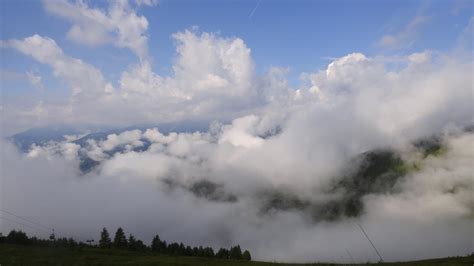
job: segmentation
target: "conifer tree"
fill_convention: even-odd
[[[104,227],[101,233],[101,236],[99,242],[99,247],[104,249],[106,248],[110,248],[112,243],[111,244],[111,239],[109,234],[106,228]]]
[[[131,250],[136,251],[137,249],[137,242],[135,238],[132,234],[130,234],[128,240],[128,249]]]
[[[216,254],[216,257],[219,258],[224,259],[228,259],[229,257],[229,250],[228,250],[224,248],[220,248]]]
[[[160,248],[162,243],[160,238],[159,235],[156,235],[152,240],[151,246],[151,250],[155,252],[160,252]]]
[[[239,245],[238,245],[234,247],[231,247],[229,257],[231,259],[239,260],[242,259],[242,254],[241,249]]]
[[[242,255],[242,259],[245,260],[250,261],[251,259],[251,255],[249,251],[247,250],[245,250]]]
[[[115,235],[113,243],[114,248],[121,249],[126,249],[127,247],[127,240],[124,232],[122,228],[119,227],[116,232]]]

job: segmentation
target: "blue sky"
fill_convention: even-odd
[[[450,48],[471,17],[472,11],[468,1],[376,1],[372,0],[356,1],[273,1],[266,0],[229,1],[168,1],[164,0],[154,7],[143,6],[138,9],[137,13],[145,16],[148,21],[149,50],[154,71],[160,74],[170,75],[175,51],[175,44],[170,36],[174,33],[197,26],[200,31],[217,33],[223,37],[240,37],[252,51],[258,74],[267,71],[271,66],[288,67],[290,82],[296,84],[300,73],[317,71],[329,63],[329,58],[338,57],[354,52],[361,52],[367,55],[407,53],[426,49],[444,51]],[[129,64],[138,60],[129,50],[109,46],[89,47],[72,42],[66,38],[66,33],[72,24],[63,19],[47,13],[41,1],[2,1],[2,24],[1,39],[25,38],[36,33],[54,39],[66,54],[79,58],[101,69],[106,77],[116,80]],[[41,74],[45,84],[58,85],[56,80],[51,77],[50,69],[21,54],[10,49],[1,49],[3,73],[34,71]],[[413,43],[404,47],[389,50],[376,44],[386,34],[399,34],[417,17],[425,17],[423,23],[415,28],[408,41]],[[3,91],[6,96],[33,88],[30,84],[13,78],[7,78],[2,83]],[[90,2],[91,6],[106,9],[107,2]]]

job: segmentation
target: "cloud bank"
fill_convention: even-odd
[[[336,181],[341,180],[341,164],[352,167],[359,165],[343,160],[344,156],[314,158],[307,156],[314,148],[296,151],[288,149],[299,141],[286,142],[285,131],[271,137],[263,138],[245,132],[249,125],[239,121],[221,128],[220,133],[176,133],[162,134],[156,129],[128,131],[107,136],[105,140],[91,141],[83,146],[68,141],[33,147],[28,154],[21,154],[9,143],[3,143],[2,162],[6,166],[2,174],[2,207],[65,232],[86,238],[98,236],[90,235],[103,225],[112,228],[121,226],[148,242],[156,232],[166,239],[199,245],[226,246],[238,243],[251,250],[256,259],[286,261],[327,261],[350,262],[346,248],[358,262],[378,260],[357,226],[358,222],[364,226],[386,260],[402,260],[466,254],[472,251],[474,203],[472,196],[472,169],[474,135],[470,132],[453,131],[442,137],[442,151],[427,156],[413,145],[398,147],[396,151],[410,170],[404,172],[389,189],[367,193],[361,197],[363,210],[355,216],[345,214],[329,217],[327,206],[334,202],[339,202],[352,191],[343,186],[334,191],[328,191]],[[82,153],[100,162],[90,173],[81,174],[78,167]],[[18,225],[2,222],[2,228],[13,228]],[[147,150],[140,150],[144,142],[148,142]],[[116,153],[110,155],[109,151],[116,149]],[[247,122],[256,118],[249,117]]]

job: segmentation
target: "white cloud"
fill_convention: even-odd
[[[44,6],[47,11],[52,14],[63,18],[69,21],[73,24],[67,35],[71,40],[81,43],[94,46],[111,43],[120,48],[128,48],[139,57],[142,61],[147,60],[148,54],[148,48],[146,32],[148,28],[148,20],[143,16],[137,15],[133,7],[129,6],[128,1],[111,1],[107,11],[96,8],[89,7],[84,1],[78,1],[73,3],[67,0],[62,1],[48,0],[44,0]],[[135,1],[139,5],[155,5],[157,1],[147,0],[145,1]]]
[[[246,117],[224,127],[221,135],[213,136],[206,133],[172,133],[164,135],[152,128],[141,134],[137,131],[128,131],[118,135],[111,134],[103,141],[91,145],[101,150],[109,149],[110,140],[122,139],[121,145],[131,145],[143,137],[163,146],[159,149],[151,149],[141,152],[125,150],[104,160],[99,169],[88,174],[87,178],[78,178],[76,171],[79,150],[76,144],[62,142],[43,147],[33,146],[29,156],[17,154],[13,147],[5,142],[1,159],[9,165],[4,176],[5,193],[2,197],[4,208],[15,209],[19,214],[28,213],[31,217],[65,231],[85,236],[106,226],[110,229],[120,226],[148,242],[156,232],[165,240],[201,245],[226,246],[238,244],[251,250],[255,259],[305,262],[319,260],[349,261],[349,257],[340,259],[340,249],[348,248],[358,263],[377,259],[371,252],[371,248],[356,225],[362,222],[387,261],[417,259],[437,256],[463,255],[470,252],[473,207],[472,188],[473,133],[457,133],[444,136],[446,152],[438,157],[421,158],[415,150],[402,148],[409,163],[412,158],[417,158],[420,169],[402,178],[397,187],[399,193],[369,194],[364,199],[366,210],[359,218],[317,223],[310,223],[296,211],[275,211],[265,215],[260,212],[258,195],[263,191],[283,187],[301,197],[324,203],[324,182],[337,180],[333,174],[324,172],[322,168],[341,167],[342,156],[330,156],[335,143],[328,135],[323,138],[313,131],[302,132],[292,124],[279,135],[271,137],[258,146],[228,145],[226,132],[237,130],[255,130],[258,126],[257,117]],[[170,189],[165,180],[185,187],[202,178],[224,185],[226,191],[237,195],[238,201],[233,203],[208,201],[194,196],[183,188]],[[304,137],[310,133],[315,143]],[[88,210],[87,220],[80,210]],[[65,212],[69,222],[64,222]],[[19,190],[29,192],[20,195]]]
[[[222,136],[219,142],[228,142],[233,145],[248,148],[257,147],[263,144],[264,140],[261,138],[255,135],[255,127],[258,122],[259,118],[255,115],[252,115],[240,118],[233,121],[232,125],[226,126],[223,130]]]
[[[79,59],[74,58],[64,54],[61,48],[52,39],[35,34],[22,40],[13,39],[5,42],[8,46],[14,48],[23,53],[32,57],[41,63],[46,64],[52,67],[54,75],[65,80],[72,90],[73,97],[95,97],[102,94],[111,92],[113,88],[110,83],[107,83],[99,70],[93,66],[86,63]]]
[[[148,129],[144,132],[143,136],[150,141],[153,142],[165,144],[168,144],[176,140],[177,136],[177,133],[174,132],[168,135],[164,135],[155,128],[151,129]]]
[[[447,139],[445,143],[446,149],[444,156],[430,156],[420,164],[421,171],[415,173],[399,185],[403,193],[398,195],[390,195],[369,199],[369,204],[375,209],[379,210],[381,216],[392,217],[403,217],[428,222],[432,219],[456,219],[456,217],[464,217],[468,219],[474,211],[474,200],[471,195],[472,186],[471,185],[474,180],[471,163],[474,158],[474,134],[462,134]]]
[[[49,160],[53,160],[55,156],[62,155],[67,161],[73,161],[78,159],[78,153],[80,149],[80,146],[74,143],[68,142],[62,142],[58,143],[51,143],[48,145],[38,146],[40,145],[33,144],[25,157],[32,158],[43,157]]]
[[[417,15],[402,29],[398,32],[391,34],[384,35],[377,43],[380,47],[391,49],[401,49],[410,47],[416,40],[418,34],[421,27],[429,21],[429,17],[420,15]]]
[[[145,95],[158,95],[163,96],[163,94],[172,94],[172,92],[166,91],[164,89],[164,84],[163,78],[153,72],[149,63],[143,63],[143,64],[132,66],[129,71],[123,72],[119,82],[122,90],[122,92],[125,97],[130,93],[137,93]]]
[[[173,68],[176,78],[177,85],[183,89],[191,96],[199,94],[199,92],[242,97],[251,96],[252,77],[254,69],[254,65],[250,55],[250,50],[240,38],[222,38],[213,34],[205,33],[200,34],[192,31],[187,30],[173,35],[177,43],[177,51],[179,55]]]
[[[356,53],[334,59],[327,68],[317,72],[304,74],[303,78],[307,83],[297,89],[291,87],[286,79],[284,70],[272,68],[265,76],[256,76],[249,50],[240,39],[219,37],[212,34],[185,31],[174,36],[178,39],[177,56],[173,76],[161,76],[155,73],[148,62],[132,66],[122,74],[117,91],[107,83],[99,70],[88,64],[64,54],[53,40],[36,35],[20,40],[10,40],[5,43],[45,64],[52,66],[55,75],[66,80],[74,92],[72,100],[67,99],[62,105],[42,103],[29,111],[10,111],[11,115],[25,116],[45,124],[53,122],[88,123],[127,126],[131,124],[173,122],[185,120],[208,122],[215,120],[226,121],[252,114],[258,115],[267,122],[267,131],[277,126],[279,122],[298,115],[307,114],[309,120],[319,117],[323,122],[337,113],[346,114],[345,118],[339,115],[338,119],[347,119],[346,130],[361,130],[360,138],[365,138],[364,127],[372,129],[374,135],[366,139],[370,143],[394,138],[402,133],[408,139],[438,130],[448,123],[465,124],[472,121],[470,105],[472,97],[471,81],[472,62],[465,62],[442,54],[425,51],[391,59],[368,56]]]
[[[154,6],[158,5],[159,1],[157,0],[135,0],[135,2],[138,6],[143,5],[150,6]]]
[[[327,70],[306,76],[311,83],[312,88],[316,86],[326,100],[324,102],[332,106],[340,106],[352,112],[351,116],[360,123],[375,126],[375,130],[394,136],[398,136],[402,133],[407,137],[413,134],[425,134],[432,131],[436,127],[450,123],[469,123],[473,120],[469,116],[469,102],[472,98],[472,91],[470,87],[472,62],[466,63],[440,57],[436,58],[436,63],[430,63],[428,53],[414,53],[402,59],[404,65],[397,69],[390,68],[390,61],[351,55],[336,60],[328,66]]]
[[[40,91],[44,91],[44,86],[42,82],[42,77],[39,75],[38,75],[31,71],[27,71],[29,72],[26,72],[26,77],[27,75],[28,79],[32,85]]]
[[[223,119],[234,118],[236,113],[245,108],[252,108],[258,104],[259,92],[253,87],[254,75],[254,65],[250,55],[250,51],[240,38],[222,38],[213,34],[196,32],[188,30],[174,34],[177,44],[177,55],[173,68],[174,72],[171,76],[165,77],[160,76],[152,71],[150,64],[146,63],[132,66],[121,75],[120,84],[122,97],[131,102],[139,102],[141,110],[150,108],[156,110],[155,115],[165,113],[173,113],[174,118],[207,117],[204,119],[215,119],[219,118]]]
[[[128,147],[133,148],[143,146],[143,142],[141,141],[140,140],[142,134],[140,130],[135,130],[131,131],[127,131],[120,134],[119,135],[115,134],[108,135],[106,140],[102,142],[101,142],[100,146],[106,151],[110,151],[119,146],[127,144]]]
[[[430,61],[432,56],[430,52],[428,51],[423,51],[425,52],[415,53],[414,53],[408,56],[408,58],[411,63],[418,64],[426,63]]]

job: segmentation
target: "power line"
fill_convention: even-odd
[[[20,219],[36,225],[47,229],[51,231],[51,230],[55,230],[54,229],[41,224],[30,220],[26,218],[19,216],[11,212],[4,210],[0,209],[0,212],[3,212],[13,216]]]
[[[379,257],[380,258],[380,262],[383,262],[383,258],[382,257],[373,243],[361,225],[361,224],[358,223],[358,225],[361,230],[372,246]]]
[[[50,232],[45,230],[41,228],[36,227],[26,224],[16,221],[15,220],[0,216],[0,219],[6,220],[7,221],[12,222],[28,227],[32,229],[39,230],[45,232],[49,234]]]
[[[352,262],[352,264],[355,264],[355,262],[352,255],[346,247],[345,250],[349,256]]]
[[[0,213],[1,212],[8,214],[17,218],[35,225],[39,227],[45,228],[45,229],[49,230],[48,234],[49,233],[53,232],[54,235],[55,230],[54,228],[46,226],[42,224],[23,217],[6,210],[0,209]],[[72,234],[68,234],[64,232],[57,230],[55,231],[58,232],[63,235],[68,236],[72,236],[79,240],[87,241],[87,239],[82,237],[78,237],[78,236]],[[3,217],[3,219],[12,221],[25,226],[30,226],[28,227],[32,228],[34,227],[9,219],[7,219]],[[46,230],[44,230],[39,228],[35,228],[44,231]]]

